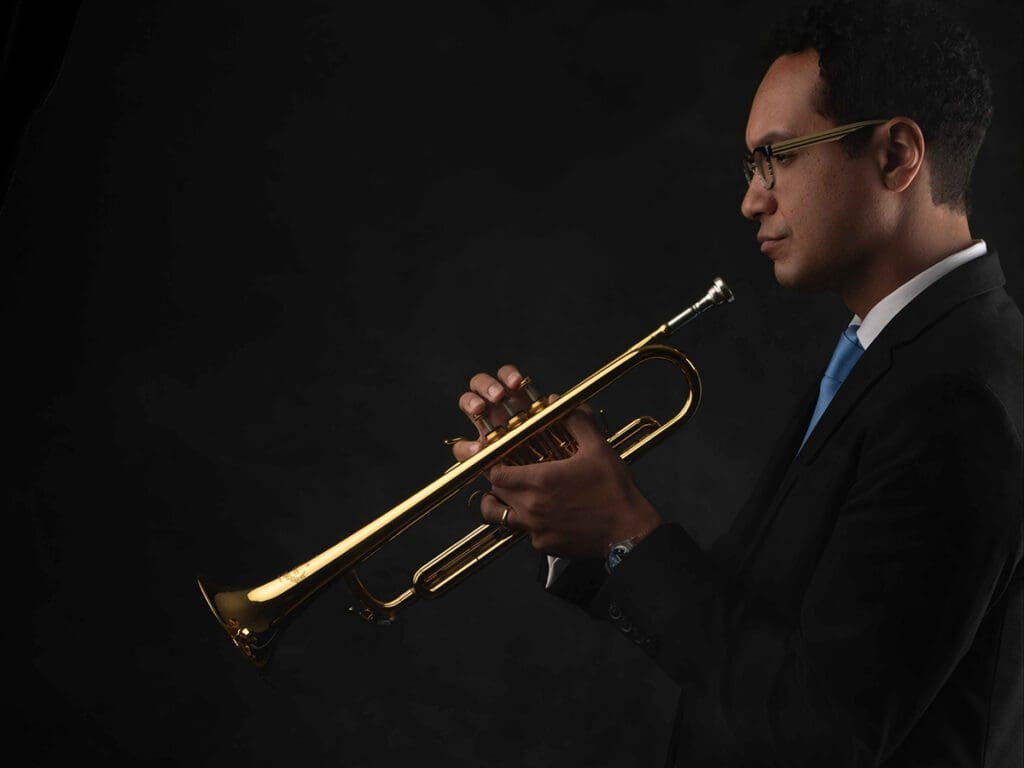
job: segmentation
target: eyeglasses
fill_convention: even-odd
[[[772,144],[756,147],[753,152],[745,156],[743,168],[748,187],[755,174],[759,176],[765,189],[772,189],[775,184],[775,175],[771,158],[783,159],[783,153],[808,147],[817,144],[838,140],[854,132],[866,127],[878,125],[886,122],[886,120],[866,120],[843,125]]]

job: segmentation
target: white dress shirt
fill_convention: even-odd
[[[861,346],[866,350],[891,320],[915,298],[936,281],[956,268],[987,253],[987,246],[984,240],[978,239],[966,248],[948,256],[913,277],[882,299],[870,309],[863,319],[855,315],[849,324],[858,326],[856,332]],[[548,555],[548,572],[545,588],[549,588],[569,564],[570,560]]]
[[[871,308],[863,319],[855,315],[850,324],[858,324],[857,337],[865,351],[891,320],[916,297],[936,281],[954,269],[986,253],[987,247],[984,240],[976,240],[970,246],[943,259],[915,276],[878,302],[875,306]]]

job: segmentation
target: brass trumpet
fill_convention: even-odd
[[[557,422],[643,361],[662,359],[674,364],[688,381],[688,393],[682,408],[663,424],[648,416],[637,417],[607,439],[627,462],[653,446],[692,415],[701,400],[701,382],[697,369],[681,351],[660,342],[707,309],[734,300],[726,283],[717,277],[704,296],[552,402],[547,404],[526,378],[521,386],[531,405],[519,412],[510,412],[506,424],[493,427],[487,423],[486,445],[470,458],[452,466],[438,478],[384,514],[302,564],[265,583],[245,589],[225,590],[199,578],[199,587],[209,607],[234,644],[259,668],[268,662],[275,639],[289,616],[327,584],[342,576],[361,605],[355,611],[369,622],[390,623],[398,612],[420,598],[436,598],[522,538],[524,534],[493,524],[482,524],[414,571],[409,588],[388,600],[377,599],[363,584],[355,568],[384,546],[479,478],[489,467],[501,462],[524,463],[562,458],[575,452],[572,436]]]

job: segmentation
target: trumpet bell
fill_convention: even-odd
[[[199,588],[209,608],[236,647],[258,668],[264,667],[268,662],[271,655],[272,642],[277,633],[275,625],[280,615],[273,613],[273,606],[262,606],[251,601],[247,596],[247,590],[229,590],[201,578],[197,580]]]

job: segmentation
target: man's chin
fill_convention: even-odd
[[[773,261],[774,274],[776,281],[781,287],[801,293],[817,293],[826,289],[826,281],[816,276],[798,268],[797,260],[792,258],[778,258]]]
[[[778,284],[782,287],[795,290],[800,290],[799,272],[793,268],[792,260],[778,258],[773,261],[774,276]]]

